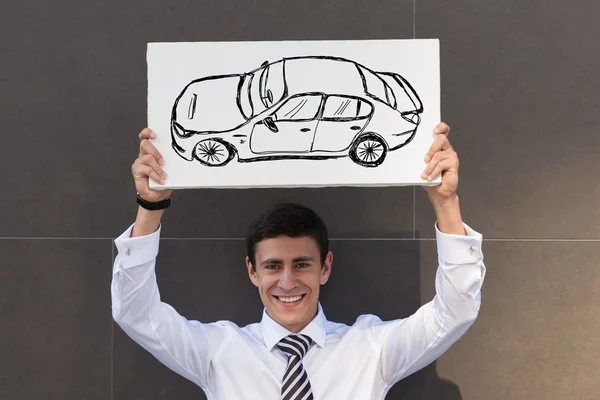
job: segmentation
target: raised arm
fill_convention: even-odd
[[[376,344],[380,345],[382,378],[390,385],[430,364],[442,354],[465,333],[475,320],[478,314],[481,301],[481,290],[486,270],[481,249],[482,236],[462,222],[457,192],[459,160],[448,139],[449,127],[441,122],[434,132],[438,135],[424,159],[429,163],[421,176],[425,179],[432,180],[442,173],[442,182],[439,186],[425,188],[436,213],[436,235],[439,264],[435,281],[436,295],[431,301],[424,305],[413,315],[405,319],[376,324],[372,330]]]
[[[114,241],[119,253],[114,261],[111,289],[112,309],[113,318],[125,333],[169,368],[200,386],[204,389],[210,391],[210,365],[214,355],[218,350],[226,337],[226,325],[221,323],[203,324],[197,321],[190,321],[180,315],[169,305],[161,301],[155,274],[156,258],[159,250],[160,224],[163,210],[152,211],[139,207],[135,223]],[[160,154],[148,139],[155,135],[148,128],[140,133],[140,154],[131,168],[138,194],[147,202],[156,202],[169,198],[172,190],[155,191],[148,188],[149,176],[159,182],[163,173]]]
[[[172,190],[151,190],[149,187],[149,177],[162,184],[167,176],[162,167],[164,160],[161,154],[149,140],[156,138],[156,134],[147,127],[138,134],[140,142],[138,158],[134,162],[131,168],[137,192],[142,199],[148,202],[154,203],[171,198]],[[139,205],[136,219],[131,236],[134,237],[150,235],[158,230],[164,210],[148,210]]]
[[[466,235],[461,216],[457,192],[459,177],[458,178],[459,159],[448,138],[450,132],[450,128],[446,123],[441,123],[433,130],[436,137],[430,148],[425,156],[425,160],[428,164],[422,174],[422,178],[431,181],[441,174],[442,178],[441,184],[433,187],[423,186],[427,193],[436,213],[438,227],[441,232],[448,234]]]

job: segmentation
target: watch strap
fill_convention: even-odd
[[[136,200],[139,205],[143,208],[147,210],[151,210],[153,211],[158,210],[162,210],[168,208],[171,204],[171,199],[170,197],[167,199],[156,202],[150,202],[143,199],[138,192]]]

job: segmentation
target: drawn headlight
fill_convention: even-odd
[[[181,125],[174,121],[172,121],[171,128],[172,132],[173,132],[179,137],[183,138],[187,138],[193,135],[195,131],[189,131],[184,129]]]
[[[417,125],[420,123],[421,119],[421,118],[418,112],[414,111],[410,112],[402,113],[402,117],[409,122],[413,123],[413,124]]]

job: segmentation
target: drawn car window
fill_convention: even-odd
[[[316,118],[319,110],[322,98],[321,94],[312,94],[310,95],[306,95],[296,96],[289,99],[273,114],[274,119],[278,121],[289,121],[312,120]]]
[[[286,87],[284,73],[284,61],[280,61],[269,65],[264,66],[252,74],[249,93],[254,116],[262,112],[280,101],[286,95]]]
[[[397,101],[394,93],[392,89],[386,83],[386,93],[388,101],[388,103],[392,108],[396,109],[397,105]]]
[[[285,93],[284,65],[284,61],[280,61],[272,64],[266,69],[264,74],[263,74],[261,83],[262,87],[261,91],[263,103],[267,108],[280,101],[283,97]]]
[[[322,120],[351,120],[368,117],[372,110],[372,106],[368,103],[361,99],[352,97],[332,95],[327,97],[325,104]]]
[[[250,91],[251,82],[254,76],[252,75],[244,75],[242,78],[241,83],[239,87],[238,98],[238,103],[243,116],[248,120],[253,117],[253,109]]]
[[[388,104],[394,108],[395,99],[388,99],[387,90],[388,92],[389,86],[384,81],[371,71],[361,66],[357,66],[360,72],[363,79],[363,82],[366,93],[380,101]]]

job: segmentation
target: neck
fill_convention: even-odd
[[[283,323],[280,321],[275,320],[278,324],[285,328],[289,331],[296,334],[300,332],[308,325],[314,320],[318,313],[318,304],[310,315],[310,318],[308,318],[301,322],[302,323],[288,325],[288,324]],[[268,309],[267,311],[267,316],[268,314]]]

